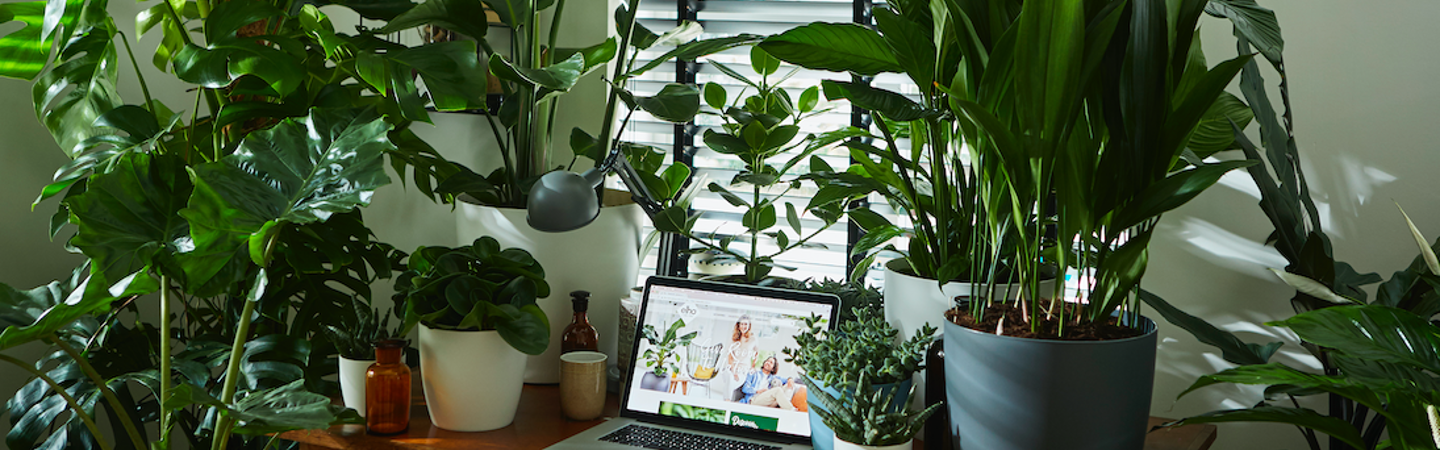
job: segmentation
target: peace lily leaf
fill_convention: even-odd
[[[584,58],[584,67],[581,72],[581,77],[595,70],[600,68],[615,57],[618,51],[618,45],[614,37],[612,37],[599,44],[589,47],[581,49],[557,49],[556,56],[558,59],[564,61],[577,52]]]
[[[267,130],[255,132],[245,138],[233,154],[213,163],[203,164],[192,169],[196,190],[180,215],[189,221],[196,248],[192,257],[228,260],[238,247],[271,220],[300,224],[324,220],[334,213],[344,212],[368,204],[375,189],[388,183],[383,164],[383,154],[396,148],[387,138],[390,125],[370,111],[332,110],[314,109],[308,117],[288,119]],[[186,269],[191,281],[208,279],[218,268],[212,263],[195,266],[198,270]]]
[[[1364,441],[1357,430],[1345,420],[1326,416],[1309,409],[1267,406],[1245,409],[1216,411],[1180,420],[1166,425],[1177,426],[1192,424],[1238,422],[1269,422],[1290,424],[1322,432],[1345,442],[1355,448],[1365,448]]]
[[[823,92],[828,100],[846,99],[858,107],[877,112],[894,121],[909,121],[940,116],[940,112],[927,109],[912,100],[898,93],[871,87],[859,83],[824,80],[822,84]]]
[[[763,36],[748,34],[741,34],[736,36],[699,40],[683,44],[638,68],[624,75],[630,79],[641,75],[663,64],[677,60],[683,60],[687,61],[694,60],[703,56],[714,54],[732,48],[752,44],[762,40]]]
[[[0,335],[0,350],[6,350],[38,339],[74,325],[77,319],[107,310],[115,298],[107,295],[86,297],[88,279],[81,279],[87,268],[81,265],[67,281],[55,281],[23,292],[0,283]]]
[[[1179,207],[1197,196],[1216,182],[1226,173],[1234,169],[1248,167],[1258,162],[1247,160],[1237,160],[1204,165],[1173,174],[1148,187],[1131,203],[1121,208],[1112,220],[1111,226],[1115,229],[1127,229],[1145,220],[1152,218]]]
[[[1440,262],[1435,253],[1428,244],[1426,239],[1421,233],[1410,218],[1397,203],[1397,207],[1400,211],[1405,219],[1410,231],[1418,246],[1422,257],[1431,275],[1440,275]]]
[[[1218,328],[1200,318],[1190,315],[1171,305],[1160,297],[1141,288],[1139,292],[1140,299],[1152,308],[1156,309],[1167,321],[1188,331],[1201,342],[1221,349],[1223,359],[1232,363],[1243,365],[1265,364],[1282,344],[1281,342],[1272,342],[1262,347],[1257,344],[1243,342],[1232,333]]]
[[[857,25],[845,23],[810,23],[767,38],[758,45],[772,56],[784,61],[810,69],[850,72],[862,75],[872,76],[882,72],[900,72],[901,69],[893,51],[876,31]]]
[[[690,121],[698,113],[700,106],[700,91],[695,86],[671,83],[666,85],[655,96],[635,96],[635,102],[638,107],[648,112],[656,118],[670,122],[681,123]]]
[[[391,20],[383,27],[375,31],[378,34],[387,34],[424,25],[433,25],[457,32],[475,39],[485,39],[488,21],[480,18],[486,17],[484,6],[480,0],[427,0]]]
[[[1383,306],[1365,305],[1325,308],[1303,313],[1286,320],[1268,323],[1273,326],[1284,326],[1292,329],[1304,340],[1321,346],[1333,348],[1349,356],[1367,360],[1413,365],[1440,374],[1440,330],[1423,318],[1404,310]]]
[[[1339,295],[1335,293],[1323,284],[1319,282],[1304,276],[1283,271],[1278,269],[1270,268],[1269,270],[1274,273],[1284,282],[1299,291],[1325,301],[1336,304],[1352,304],[1357,303],[1353,300]]]
[[[148,270],[157,259],[179,251],[186,245],[189,226],[179,215],[192,190],[191,183],[183,169],[184,163],[173,156],[152,157],[144,153],[132,153],[125,156],[112,172],[91,176],[86,193],[66,199],[65,204],[71,211],[79,230],[71,242],[94,261],[92,271],[108,282],[118,281],[138,273],[143,277],[150,277]]]
[[[1235,29],[1253,45],[1273,64],[1281,64],[1283,60],[1283,52],[1284,42],[1275,12],[1262,7],[1254,0],[1214,0],[1206,3],[1205,12],[1216,17],[1228,18],[1234,25]]]

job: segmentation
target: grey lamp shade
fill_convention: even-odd
[[[542,176],[532,188],[529,194],[527,206],[527,222],[534,229],[546,232],[564,232],[574,230],[589,224],[598,216],[600,211],[596,188],[604,178],[604,172],[593,169],[582,174],[562,170],[551,172]]]

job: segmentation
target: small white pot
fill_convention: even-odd
[[[642,236],[639,230],[646,217],[637,203],[603,207],[594,222],[577,230],[560,233],[541,232],[528,226],[525,209],[491,207],[461,202],[457,219],[458,245],[469,245],[480,236],[492,236],[505,248],[521,248],[530,253],[542,266],[552,294],[536,302],[547,315],[551,328],[551,342],[545,353],[528,357],[525,378],[526,383],[552,384],[559,382],[559,361],[562,333],[573,315],[569,293],[577,289],[591,292],[588,318],[599,334],[599,348],[613,364],[617,359],[617,341],[620,299],[627,297],[637,280],[640,263],[638,257]]]
[[[834,450],[909,450],[913,448],[913,441],[908,442],[901,444],[886,446],[873,446],[861,445],[848,442],[836,437],[834,440]]]
[[[419,334],[422,381],[428,410],[433,424],[443,429],[464,432],[488,431],[505,427],[513,422],[519,404],[525,371],[526,355],[516,350],[503,340],[496,331],[462,331],[434,330],[422,325]]]
[[[368,368],[376,361],[372,360],[353,360],[340,356],[339,362],[338,378],[341,388],[344,405],[358,411],[360,416],[364,416],[366,412],[366,375]]]

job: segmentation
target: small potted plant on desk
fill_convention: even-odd
[[[877,308],[854,308],[852,313],[854,320],[840,322],[834,329],[826,331],[819,317],[806,318],[807,331],[795,336],[798,349],[785,348],[789,361],[804,369],[810,390],[822,392],[826,399],[855,397],[857,392],[869,393],[872,388],[887,399],[882,406],[891,413],[904,411],[913,390],[912,376],[923,368],[925,352],[935,340],[936,328],[925,325],[907,340],[899,340],[899,332],[889,324]],[[833,430],[824,418],[826,414],[837,414],[827,403],[811,401],[810,418],[812,445],[816,450],[830,450],[839,430]],[[857,390],[856,386],[863,379],[866,383]]]
[[[940,407],[939,402],[921,411],[908,411],[908,402],[899,399],[902,392],[898,389],[877,389],[869,383],[867,376],[862,372],[854,395],[845,395],[838,398],[823,391],[817,391],[815,397],[825,409],[811,409],[819,414],[826,426],[834,430],[833,449],[838,450],[907,450],[913,447],[913,439],[925,422]],[[910,388],[903,398],[914,398],[914,387]]]
[[[374,346],[376,342],[397,335],[391,333],[388,311],[382,314],[379,310],[372,310],[367,303],[359,298],[353,300],[353,314],[341,317],[339,325],[326,325],[323,333],[326,339],[334,345],[339,355],[338,362],[338,378],[345,406],[356,410],[363,417],[365,413],[365,385],[366,371],[376,361]]]
[[[409,269],[396,279],[396,306],[404,311],[404,335],[418,323],[422,379],[431,421],[438,427],[454,431],[486,431],[505,427],[513,421],[519,403],[526,363],[525,355],[541,354],[548,347],[550,336],[548,319],[535,301],[550,294],[544,270],[528,252],[513,248],[503,250],[494,238],[482,237],[465,247],[421,247],[410,256]]]

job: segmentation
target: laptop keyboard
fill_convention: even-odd
[[[733,450],[781,450],[782,447],[714,437],[632,424],[617,430],[601,438],[602,441],[656,450],[708,450],[712,449]]]

